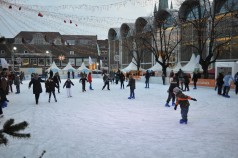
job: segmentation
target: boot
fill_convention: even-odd
[[[175,104],[176,103],[172,102],[172,106],[175,106]]]
[[[181,119],[180,122],[180,124],[187,124],[187,120],[185,120]]]
[[[55,102],[57,102],[57,99],[55,97]]]
[[[167,102],[165,105],[166,107],[170,107],[170,106]]]
[[[50,97],[48,101],[50,104]]]

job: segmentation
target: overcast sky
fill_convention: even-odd
[[[21,31],[52,31],[59,32],[62,34],[70,34],[93,35],[98,35],[98,39],[107,39],[108,30],[112,27],[120,27],[122,23],[130,22],[134,23],[137,18],[141,16],[151,16],[153,12],[155,2],[158,7],[158,0],[97,0],[40,0],[4,0],[7,2],[15,4],[16,5],[12,5],[12,9],[9,9],[9,4],[0,4],[0,36],[13,37]],[[44,16],[42,17],[37,16],[40,12]],[[174,3],[178,0],[173,0]],[[169,0],[169,6],[171,1]],[[70,19],[72,22],[70,25]],[[21,7],[21,10],[18,8]]]

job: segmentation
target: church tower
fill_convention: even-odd
[[[168,0],[159,0],[159,10],[164,9],[168,9]]]

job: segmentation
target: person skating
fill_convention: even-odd
[[[178,85],[177,81],[175,77],[171,78],[170,79],[170,86],[167,92],[168,92],[168,97],[165,105],[166,107],[170,107],[169,103],[172,98],[172,106],[176,105],[175,104],[175,93],[174,95],[173,90],[174,88],[179,86],[179,83]]]
[[[127,87],[130,87],[130,97],[129,95],[128,99],[135,99],[135,92],[134,91],[136,88],[135,80],[131,74],[130,73],[129,80]]]
[[[216,79],[216,84],[218,91],[217,93],[219,94],[217,95],[221,95],[222,93],[222,89],[224,82],[223,80],[224,76],[222,73],[219,73],[217,78]]]
[[[108,75],[106,74],[105,73],[103,77],[104,85],[102,89],[103,90],[107,85],[107,89],[110,90],[109,86],[109,82],[110,80]]]
[[[235,91],[236,94],[238,94],[238,72],[237,72],[234,77]]]
[[[85,85],[86,87],[86,81],[88,81],[86,77],[86,75],[82,75],[79,81],[80,82],[82,83],[82,92],[85,92],[86,90]]]
[[[48,102],[50,102],[51,98],[52,93],[53,95],[56,103],[57,101],[55,93],[55,88],[57,88],[57,86],[55,82],[54,82],[52,78],[48,78],[48,79],[45,84],[46,85],[46,89],[48,90],[45,90],[49,92],[49,98]]]
[[[149,70],[147,70],[145,76],[145,84],[146,84],[145,88],[149,88],[149,84],[150,74]]]
[[[64,84],[63,87],[63,89],[66,85],[67,95],[68,97],[72,97],[71,92],[71,85],[75,86],[74,85],[73,83],[70,79],[69,77]]]
[[[227,75],[225,75],[223,79],[224,83],[223,94],[223,96],[228,98],[231,96],[228,95],[230,90],[231,82],[234,80],[232,76],[231,77],[231,72],[228,72]]]
[[[125,77],[122,71],[119,76],[119,78],[121,85],[121,89],[124,89],[124,85]]]
[[[89,88],[90,90],[94,90],[92,87],[92,75],[90,71],[87,77],[87,79],[89,83]]]
[[[186,95],[182,93],[181,89],[180,89],[177,87],[176,86],[173,90],[174,95],[175,93],[176,99],[176,103],[174,109],[175,110],[176,110],[178,105],[180,105],[181,110],[181,114],[182,118],[180,121],[180,124],[187,124],[188,121],[187,116],[189,109],[190,104],[188,100],[198,101],[194,98],[190,98],[192,97]]]
[[[53,80],[56,84],[58,88],[58,93],[60,93],[60,86],[61,80],[58,72],[56,72],[53,78]]]
[[[33,94],[35,94],[35,99],[37,105],[39,100],[40,94],[41,92],[42,94],[42,91],[41,82],[45,82],[45,81],[41,79],[37,73],[36,73],[29,83],[29,88],[30,90],[32,84],[33,86]]]
[[[184,84],[185,86],[184,91],[189,91],[189,84],[190,82],[189,75],[185,73],[184,76]]]
[[[16,93],[14,94],[19,94],[20,92],[20,82],[21,84],[20,76],[18,75],[16,75],[14,80],[14,84],[16,87]]]
[[[192,89],[197,89],[197,83],[199,76],[198,72],[196,70],[193,74],[192,80],[194,84],[194,88]]]

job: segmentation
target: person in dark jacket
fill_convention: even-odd
[[[221,95],[222,93],[222,89],[224,82],[223,80],[224,76],[222,73],[219,73],[216,79],[216,84],[218,91],[218,95]]]
[[[121,89],[124,89],[124,85],[125,77],[122,71],[121,73],[120,71],[119,78],[121,85]]]
[[[30,90],[32,84],[33,86],[33,94],[35,94],[35,98],[36,104],[38,104],[39,96],[40,98],[40,93],[42,93],[42,91],[41,82],[45,82],[45,81],[41,79],[37,73],[36,73],[29,83],[29,88]]]
[[[190,80],[188,74],[185,73],[184,76],[184,84],[185,86],[184,91],[187,91],[185,90],[189,91],[189,86]]]
[[[57,101],[55,93],[55,88],[57,88],[57,86],[55,82],[54,82],[52,78],[48,78],[48,79],[45,84],[46,86],[46,91],[50,92],[49,93],[49,98],[48,102],[50,102],[51,98],[52,93],[53,95],[56,103]]]
[[[234,83],[236,87],[235,88],[235,93],[238,94],[238,72],[237,72],[234,77]]]
[[[74,80],[75,75],[74,71],[72,71],[72,77]]]
[[[187,120],[187,116],[189,109],[189,105],[190,105],[188,100],[198,101],[194,98],[190,98],[192,97],[186,95],[182,93],[181,89],[177,87],[176,86],[173,90],[174,95],[175,93],[176,99],[176,103],[174,109],[175,110],[176,110],[178,105],[180,105],[181,110],[181,114],[182,118],[180,121],[180,124],[187,124],[188,118]]]
[[[70,78],[70,71],[67,72],[68,78]]]
[[[61,80],[58,72],[56,72],[53,78],[53,80],[56,84],[58,88],[58,93],[60,93],[60,86]]]
[[[84,75],[80,78],[79,82],[83,83],[82,84],[82,92],[85,92],[86,90],[85,86],[86,88],[86,81],[88,81],[86,77],[86,75]]]
[[[6,103],[6,100],[4,100],[5,95],[3,91],[2,90],[1,88],[0,90],[0,118],[4,116],[3,113],[2,109],[2,105],[5,101]]]
[[[63,87],[63,89],[66,85],[67,95],[68,97],[72,97],[71,92],[71,85],[75,86],[74,85],[73,83],[70,79],[69,77],[64,84]]]
[[[12,85],[14,81],[15,77],[14,73],[13,72],[9,72],[11,73],[8,75],[8,81],[9,89],[12,93],[13,92]]]
[[[53,78],[53,71],[51,69],[49,73],[50,74],[50,78]]]
[[[20,92],[20,82],[21,84],[20,76],[18,75],[16,75],[14,80],[14,84],[16,87],[16,93],[14,94],[19,94]]]
[[[193,74],[193,76],[192,80],[194,84],[194,88],[192,89],[197,89],[197,83],[199,76],[199,75],[196,70]]]
[[[127,98],[129,99],[135,99],[135,92],[134,91],[136,88],[135,80],[131,74],[129,77],[129,81],[127,87],[130,87],[130,97]]]
[[[109,82],[110,80],[108,75],[106,74],[105,73],[103,77],[104,85],[102,89],[103,90],[107,85],[107,89],[110,90],[109,86]]]
[[[175,77],[174,76],[170,82],[170,86],[167,92],[168,92],[168,97],[165,105],[166,107],[170,107],[169,103],[172,98],[172,106],[176,105],[175,104],[175,93],[174,95],[173,90],[174,88],[179,86],[179,85]]]
[[[149,88],[149,83],[150,75],[149,70],[147,70],[145,76],[145,84],[146,84],[145,88]]]

